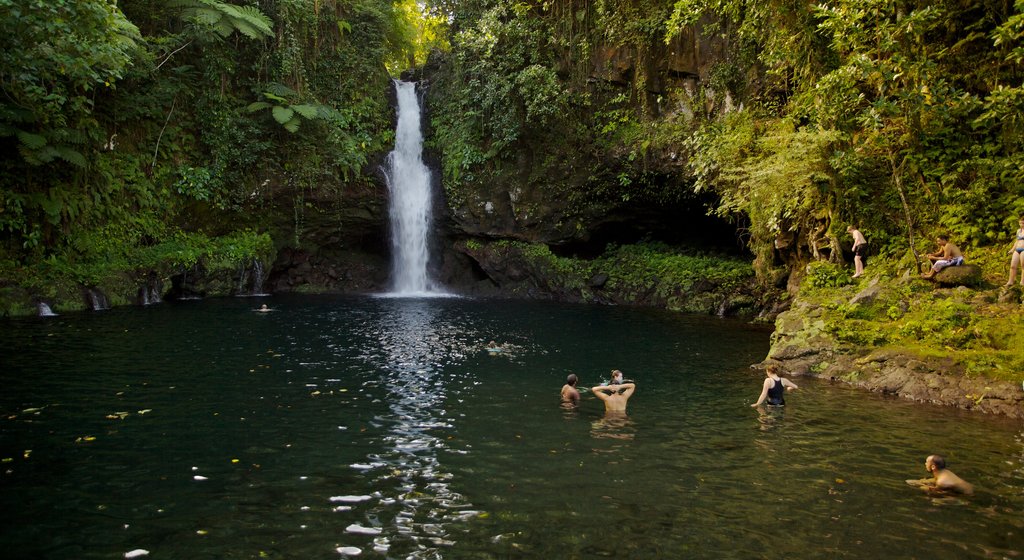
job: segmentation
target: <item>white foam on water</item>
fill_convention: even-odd
[[[383,529],[371,527],[367,527],[356,524],[351,524],[346,528],[346,532],[355,534],[374,535],[380,535]]]
[[[331,502],[354,503],[366,501],[372,499],[372,496],[368,495],[345,495],[343,496],[332,496],[330,499]]]
[[[360,548],[349,546],[342,547],[338,547],[334,550],[338,553],[345,556],[355,556],[359,555],[363,552]]]
[[[134,549],[124,554],[124,558],[129,559],[139,558],[150,555],[150,551],[143,549]]]

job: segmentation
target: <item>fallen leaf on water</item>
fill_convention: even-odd
[[[152,411],[152,409],[144,409],[138,411],[138,414],[142,415]]]

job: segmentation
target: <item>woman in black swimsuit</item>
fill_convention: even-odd
[[[785,391],[797,389],[799,387],[787,379],[781,378],[778,374],[779,367],[773,364],[766,367],[765,373],[766,377],[763,384],[762,391],[757,401],[750,407],[755,407],[759,406],[766,401],[769,406],[785,406],[784,395]]]

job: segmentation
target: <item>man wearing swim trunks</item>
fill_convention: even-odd
[[[931,278],[941,270],[950,266],[958,266],[963,264],[964,260],[963,254],[957,246],[949,241],[949,237],[944,234],[937,236],[936,241],[939,246],[939,251],[926,255],[933,263],[930,273],[922,275],[923,278]]]
[[[853,244],[852,248],[854,255],[855,273],[852,278],[858,278],[863,274],[867,261],[867,253],[868,245],[865,237],[858,229],[851,225],[847,228],[847,232],[853,237]]]

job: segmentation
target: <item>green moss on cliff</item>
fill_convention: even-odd
[[[914,275],[879,275],[878,269],[892,268],[893,263],[878,262],[869,271],[870,280],[857,283],[851,279],[833,282],[826,279],[842,279],[844,272],[838,267],[825,263],[814,264],[801,288],[793,308],[800,320],[788,315],[785,324],[779,323],[779,331],[787,334],[787,344],[823,334],[841,351],[862,352],[885,348],[923,357],[951,359],[969,374],[1019,382],[1024,380],[1024,332],[1021,328],[1020,292],[1004,292],[998,287],[975,289],[964,287],[945,289]],[[993,267],[989,267],[987,277],[997,277],[1002,275]],[[994,260],[994,256],[988,255],[979,259],[982,263]]]

